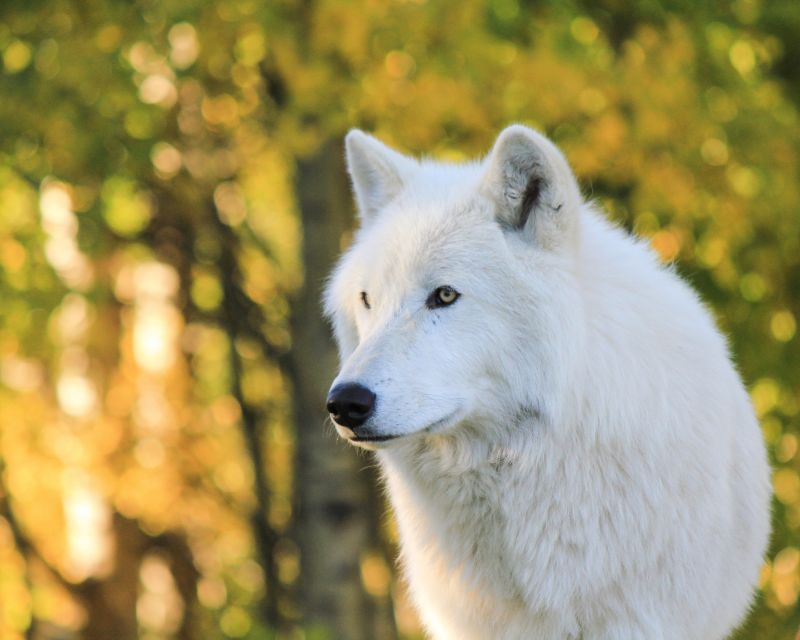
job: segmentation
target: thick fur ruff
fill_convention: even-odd
[[[328,285],[326,304],[341,352],[342,369],[333,386],[356,382],[376,394],[369,418],[358,427],[336,426],[342,437],[377,452],[399,526],[404,570],[426,629],[438,640],[534,639],[635,640],[718,640],[730,634],[748,611],[768,538],[770,485],[764,444],[747,394],[727,352],[726,343],[694,292],[670,268],[662,266],[647,245],[612,225],[582,198],[568,163],[548,139],[522,125],[506,128],[484,161],[456,166],[410,159],[355,130],[347,138],[348,160],[362,225]],[[437,288],[447,286],[460,294],[452,304],[430,304]]]

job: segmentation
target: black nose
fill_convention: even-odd
[[[336,423],[351,428],[360,427],[370,416],[374,410],[376,395],[367,388],[357,383],[348,383],[335,386],[330,392],[327,401],[327,409]]]

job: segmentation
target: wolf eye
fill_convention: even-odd
[[[367,309],[371,309],[371,304],[370,306],[369,298],[367,292],[363,291],[360,293],[360,297],[362,302]]]
[[[454,303],[461,295],[456,290],[449,286],[443,286],[437,288],[431,293],[426,302],[426,306],[430,309],[448,306]]]

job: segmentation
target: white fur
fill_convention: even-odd
[[[342,369],[335,383],[359,382],[377,394],[376,410],[365,426],[370,434],[399,436],[375,446],[399,525],[403,565],[419,612],[432,637],[441,640],[501,639],[710,640],[725,638],[747,613],[768,539],[770,483],[764,447],[748,397],[728,355],[725,342],[693,291],[640,242],[608,223],[581,195],[565,159],[545,137],[522,126],[507,128],[483,163],[452,165],[408,159],[359,131],[347,136],[347,154],[363,225],[332,277],[325,300],[341,351]],[[432,290],[447,284],[462,294],[452,306],[430,310],[425,303]],[[537,198],[525,200],[524,190],[535,181]],[[368,292],[371,309],[363,306],[360,292]],[[342,436],[351,439],[354,431],[336,426]]]

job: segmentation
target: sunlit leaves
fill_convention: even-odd
[[[168,37],[171,48],[169,56],[170,61],[175,68],[183,70],[191,66],[195,62],[200,51],[200,46],[194,26],[189,23],[184,22],[174,25],[169,32]]]
[[[5,71],[11,74],[17,73],[25,69],[32,59],[32,49],[28,44],[21,40],[14,40],[6,46],[2,53],[2,59]]]
[[[112,177],[105,182],[102,188],[101,194],[103,205],[103,217],[110,228],[116,233],[125,237],[131,237],[143,230],[150,220],[153,206],[151,197],[146,193],[138,189],[134,182],[123,177]]]
[[[770,327],[773,337],[780,342],[789,342],[795,336],[796,330],[796,322],[795,317],[790,310],[778,310],[773,313],[770,322]]]
[[[193,280],[191,287],[191,296],[194,303],[201,309],[205,311],[212,311],[218,308],[223,299],[223,294],[219,279],[209,272],[203,271],[198,271]]]
[[[182,165],[182,157],[179,151],[172,145],[166,142],[158,142],[152,148],[150,154],[151,161],[156,170],[158,176],[162,178],[167,179],[175,175],[180,169]]]

